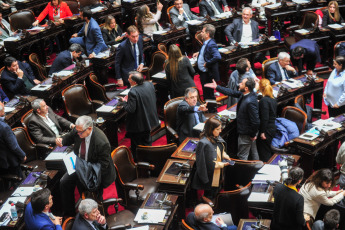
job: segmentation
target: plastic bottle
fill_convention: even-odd
[[[16,221],[18,218],[17,211],[15,206],[14,203],[11,203],[11,210],[10,208],[11,212],[11,216],[13,221]]]

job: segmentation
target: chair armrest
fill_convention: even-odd
[[[95,111],[96,110],[104,104],[104,102],[97,100],[92,100],[92,104]]]
[[[149,68],[145,66],[144,66],[141,72],[143,76],[144,74],[146,76],[145,80],[150,80],[150,75]]]
[[[299,25],[292,25],[288,27],[285,29],[289,32],[291,32],[298,29],[299,27]]]
[[[20,182],[20,181],[23,179],[13,174],[4,174],[0,176],[1,178],[9,180],[16,181]]]
[[[116,212],[118,212],[118,204],[123,202],[123,199],[121,198],[110,198],[108,199],[107,199],[102,202],[104,210],[107,212],[109,206],[114,205]]]
[[[26,170],[31,171],[35,168],[34,167],[29,165],[23,164],[20,165],[23,170]]]
[[[102,85],[105,87],[106,91],[116,91],[117,89],[115,88],[119,86],[118,85],[114,83],[110,83]]]
[[[155,168],[155,166],[154,165],[147,162],[137,162],[136,165],[139,169],[140,168],[150,170],[154,170]]]
[[[204,196],[202,196],[202,199],[204,203],[208,204],[212,207],[214,207],[214,203],[208,198]]]
[[[312,111],[312,115],[325,115],[326,113],[326,111],[322,111],[321,109],[313,109]]]
[[[39,144],[35,144],[37,151],[38,154],[40,159],[44,159],[53,149],[54,148],[46,144],[38,143]]]
[[[179,138],[177,133],[174,129],[169,126],[166,126],[167,131],[172,135],[175,136],[176,140],[177,139]]]
[[[124,184],[125,188],[129,190],[143,190],[144,188],[144,186],[142,185],[137,184],[128,182]]]
[[[131,225],[130,224],[127,224],[123,225],[118,225],[107,228],[111,230],[117,229],[115,230],[121,230],[130,229],[131,227]]]

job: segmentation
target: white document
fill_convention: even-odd
[[[273,90],[273,95],[276,99],[278,95],[278,91],[277,90]]]
[[[256,42],[252,42],[254,41],[250,42],[239,42],[239,45],[243,46],[244,44],[244,46],[251,45],[256,45],[260,43]]]
[[[158,31],[156,31],[151,34],[156,34],[157,35],[166,33],[168,31],[160,30]]]
[[[221,53],[225,53],[229,51],[228,49],[224,48],[218,48],[218,51]]]
[[[269,198],[270,194],[268,193],[262,193],[252,192],[248,198],[248,202],[267,202]]]
[[[265,180],[274,181],[279,181],[281,177],[281,173],[280,172],[276,174],[256,174],[253,179],[253,181],[267,181]]]
[[[144,226],[132,228],[129,229],[136,230],[149,230],[149,225],[146,225]]]
[[[134,220],[135,221],[139,223],[162,223],[164,219],[166,212],[166,210],[154,209],[139,209],[136,216]],[[145,216],[145,218],[142,217]]]
[[[218,115],[223,116],[229,116],[231,119],[235,119],[236,117],[236,112],[227,110],[226,108],[225,110],[224,110],[220,112],[218,112]]]
[[[305,140],[313,140],[318,137],[318,135],[313,133],[305,133],[301,135],[298,137]]]
[[[281,173],[280,168],[278,165],[265,164],[258,172],[258,173],[263,174],[279,174]]]
[[[309,30],[305,29],[298,29],[300,30],[295,30],[295,32],[303,34],[305,33],[309,33]]]
[[[233,14],[230,12],[226,12],[222,13],[214,16],[217,18],[227,18],[231,16]]]
[[[160,72],[156,74],[150,77],[153,77],[151,78],[165,79],[166,77],[166,73],[162,72]]]
[[[69,175],[73,174],[75,172],[76,156],[74,152],[71,152],[63,156],[63,160],[65,164],[67,171]]]
[[[101,52],[99,53],[94,57],[97,58],[109,57],[109,52]]]
[[[294,0],[292,1],[298,4],[305,4],[309,3],[309,1],[301,0]]]
[[[9,201],[11,201],[15,203],[19,202],[24,203],[25,203],[25,201],[27,197],[9,197],[4,203],[1,208],[0,211],[0,217],[4,212],[8,212],[11,216],[11,210],[10,212],[11,206],[11,204],[10,206]]]
[[[39,84],[35,86],[30,90],[39,91],[44,91],[48,89],[52,86],[51,84],[43,85]]]
[[[4,109],[5,107],[5,113],[8,113],[13,111],[14,109],[15,111],[15,107],[6,107],[5,105]]]
[[[67,154],[66,153],[56,152],[51,152],[45,159],[44,161],[63,161],[63,157]]]
[[[114,107],[112,106],[103,105],[97,109],[96,112],[112,112],[114,109]]]
[[[54,75],[59,76],[68,76],[73,73],[73,71],[67,70],[62,70],[62,71],[55,73],[54,74]]]
[[[34,191],[35,187],[33,186],[29,187],[19,187],[15,190],[11,196],[16,197],[26,197],[31,195]]]
[[[188,24],[191,25],[198,25],[202,23],[202,21],[196,20],[190,20],[185,22]]]
[[[264,7],[268,8],[276,8],[282,5],[280,4],[282,3],[277,3],[275,4],[271,4]]]
[[[2,40],[4,41],[15,41],[20,40],[20,37],[16,36],[17,37],[9,37]]]
[[[131,89],[128,89],[124,90],[124,91],[119,94],[123,96],[129,95],[128,94],[130,90]]]
[[[100,7],[97,7],[93,9],[91,9],[92,13],[95,13],[103,10],[105,8],[102,6],[98,6]]]
[[[192,128],[195,130],[201,131],[202,132],[204,128],[205,124],[206,123],[200,123],[196,125]]]
[[[329,27],[335,29],[339,29],[345,27],[343,25],[337,24],[328,24]]]
[[[189,60],[191,64],[192,65],[193,65],[197,62],[197,58],[190,58]]]
[[[40,31],[45,29],[45,27],[41,27],[37,26],[30,29],[27,29],[27,31],[31,31],[38,30]]]

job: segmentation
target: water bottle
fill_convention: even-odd
[[[11,210],[10,208],[11,212],[12,220],[15,221],[18,219],[17,211],[15,206],[14,203],[11,203]]]

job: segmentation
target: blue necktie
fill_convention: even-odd
[[[183,12],[184,17],[186,21],[189,21],[190,20],[185,12]]]
[[[134,55],[135,59],[135,69],[139,68],[138,67],[138,64],[136,50],[136,44],[133,44]]]

